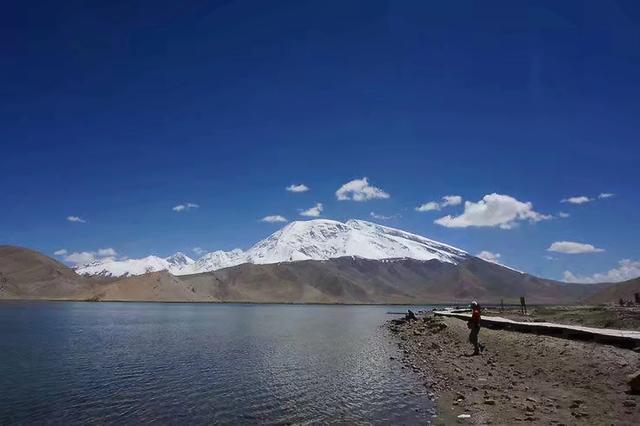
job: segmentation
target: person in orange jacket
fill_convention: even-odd
[[[481,314],[481,310],[476,300],[471,303],[472,314],[471,318],[468,323],[468,326],[470,330],[469,341],[474,347],[474,351],[473,355],[479,355],[481,351],[484,351],[484,345],[479,343],[478,335],[480,330]]]

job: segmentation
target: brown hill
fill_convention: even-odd
[[[586,298],[584,303],[595,304],[618,303],[620,299],[627,301],[635,301],[634,293],[640,293],[640,277],[631,280],[611,285]]]
[[[57,261],[39,253],[25,248],[9,246],[0,246],[0,299],[84,300],[161,301],[216,301],[209,296],[196,294],[192,288],[179,279],[166,272],[158,272],[116,280],[82,276],[78,275],[70,268]]]
[[[197,294],[194,287],[165,271],[160,271],[122,279],[103,287],[96,295],[95,300],[106,301],[162,301],[166,302],[171,301],[216,301],[218,300],[205,294]]]
[[[78,276],[73,270],[51,258],[29,249],[11,246],[0,246],[0,298],[7,299],[81,299],[91,297],[104,282],[99,280]]]
[[[526,296],[528,303],[574,303],[601,289],[603,285],[590,285],[570,284],[537,278],[476,258],[471,258],[457,265],[435,261],[421,261],[409,259],[380,261],[348,257],[323,261],[308,261],[263,265],[245,264],[208,273],[185,276],[179,278],[191,284],[202,294],[207,293],[222,301],[245,301],[301,303],[464,303],[476,298],[484,303],[498,303],[502,298],[506,304],[518,302],[520,296]]]

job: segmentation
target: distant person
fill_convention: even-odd
[[[474,351],[473,355],[479,355],[481,351],[484,351],[484,345],[480,344],[478,337],[480,329],[481,315],[481,310],[479,305],[477,301],[473,301],[471,304],[472,313],[471,318],[468,323],[468,326],[470,330],[469,338],[469,342],[474,346]]]

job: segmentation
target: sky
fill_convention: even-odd
[[[575,282],[640,276],[640,174],[640,3],[633,1],[347,1],[184,1],[4,2],[0,22],[0,140],[0,243],[32,248],[63,260],[74,252],[109,253],[131,257],[216,250],[245,249],[280,228],[286,220],[361,218],[420,234],[539,276]]]

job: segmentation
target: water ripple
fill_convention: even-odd
[[[388,357],[397,355],[397,349],[380,326],[387,318],[387,307],[103,303],[0,303],[0,424],[25,423],[161,423],[165,424],[204,423],[246,424],[319,423],[425,423],[429,403],[419,382]]]

